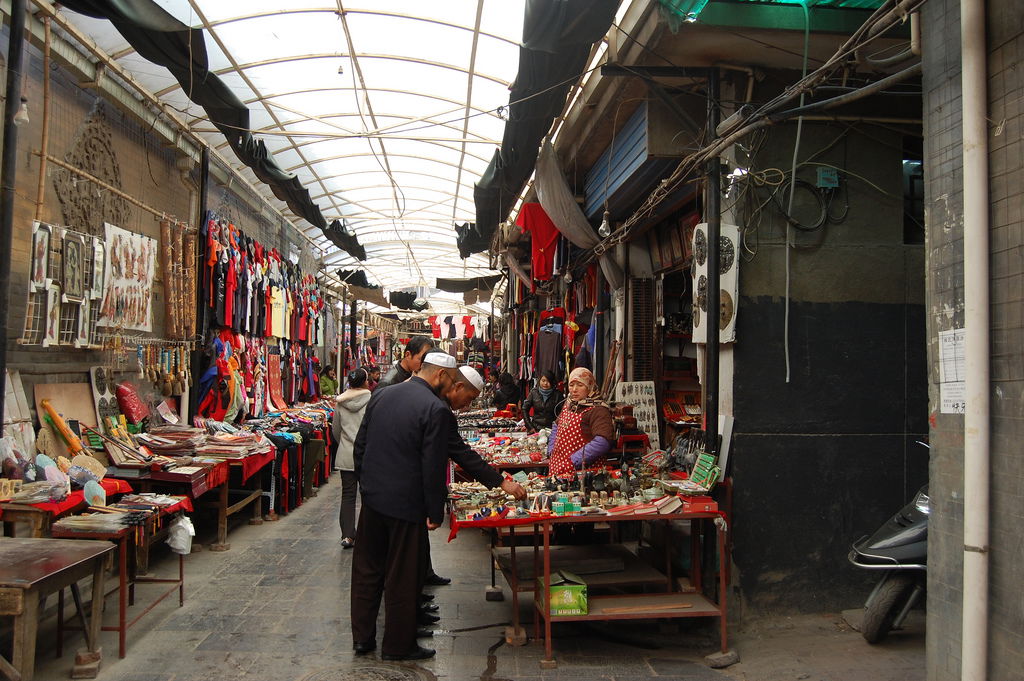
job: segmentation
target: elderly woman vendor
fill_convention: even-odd
[[[614,431],[612,415],[607,405],[599,399],[596,379],[591,371],[585,368],[576,368],[570,373],[568,381],[568,398],[553,427],[548,445],[549,459],[549,471],[552,476],[571,476],[576,470],[601,464],[611,447]]]

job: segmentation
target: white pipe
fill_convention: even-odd
[[[910,22],[911,44],[910,49],[912,54],[916,56],[921,56],[921,32],[919,11],[915,11],[910,16]]]
[[[987,59],[985,29],[985,0],[960,0],[961,22],[963,171],[965,350],[966,394],[964,460],[964,529],[961,681],[984,681],[987,677],[988,627],[989,476],[990,407],[989,232],[989,190],[987,124]]]

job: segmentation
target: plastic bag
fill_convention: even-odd
[[[118,405],[121,411],[130,423],[137,424],[150,415],[149,408],[141,399],[135,386],[126,381],[117,385],[116,394]]]
[[[191,551],[192,539],[195,535],[195,529],[189,517],[182,515],[172,521],[168,529],[168,537],[166,541],[173,552],[180,554],[189,554]]]

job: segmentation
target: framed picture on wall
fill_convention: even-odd
[[[44,223],[35,222],[33,235],[32,264],[30,282],[35,289],[45,288],[49,263],[49,255],[52,232],[51,226]]]
[[[102,239],[96,238],[92,241],[94,250],[92,263],[93,269],[91,280],[91,296],[98,299],[102,294],[104,289],[105,245]]]
[[[671,248],[673,264],[679,264],[684,262],[684,251],[681,239],[680,231],[674,227],[668,230]]]
[[[62,277],[63,291],[68,298],[79,301],[83,300],[85,289],[85,274],[84,270],[85,262],[84,251],[85,245],[81,237],[66,232],[63,240]]]
[[[647,234],[648,245],[652,266],[655,271],[664,269],[664,265],[657,229],[652,229]]]
[[[681,236],[684,260],[689,261],[692,257],[692,252],[693,234],[696,226],[700,218],[695,212],[689,216],[682,219],[679,225],[679,231]]]
[[[44,330],[41,345],[44,347],[57,344],[59,335],[60,327],[61,289],[57,284],[53,284],[46,289],[47,295],[47,300],[43,330]]]

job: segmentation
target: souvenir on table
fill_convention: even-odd
[[[48,274],[50,245],[52,234],[52,227],[46,223],[34,222],[32,265],[30,281],[33,287],[37,289],[45,288]]]
[[[106,506],[106,493],[104,489],[98,482],[90,480],[84,485],[84,496],[87,503],[91,506]]]
[[[105,223],[107,263],[105,269],[105,283],[98,323],[103,326],[148,332],[152,330],[152,315],[151,302],[157,244],[155,239],[127,231],[108,223]]]

